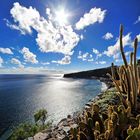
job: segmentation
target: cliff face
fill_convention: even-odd
[[[107,68],[102,68],[93,70],[78,72],[76,73],[64,74],[64,77],[69,78],[93,78],[91,77],[102,78],[100,77],[104,78],[108,78],[107,73],[111,74],[111,67],[105,67]]]

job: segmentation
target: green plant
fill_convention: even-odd
[[[123,44],[123,27],[121,24],[120,31],[120,50],[124,64],[118,68],[113,66],[115,65],[112,62],[112,67],[111,69],[112,75],[109,75],[113,82],[117,90],[118,90],[117,95],[119,98],[120,103],[116,104],[118,105],[113,105],[109,106],[107,111],[105,112],[100,111],[100,107],[96,104],[93,104],[90,109],[87,110],[89,111],[84,111],[83,115],[84,116],[79,118],[79,123],[78,127],[73,131],[76,133],[70,132],[70,136],[74,138],[75,140],[79,140],[80,138],[80,133],[85,134],[82,136],[84,136],[90,140],[90,139],[97,140],[117,140],[121,139],[132,140],[136,140],[140,139],[140,104],[138,100],[138,98],[140,95],[140,67],[136,62],[136,57],[138,41],[137,38],[134,41],[134,51],[131,53],[130,58],[130,62],[128,63],[126,58],[125,56]]]
[[[29,137],[32,137],[38,132],[39,128],[35,125],[27,123],[23,124],[21,124],[16,128],[11,137],[11,140],[23,140]]]
[[[139,126],[133,129],[132,129],[130,125],[129,128],[127,130],[128,138],[127,136],[126,140],[139,140],[140,138],[140,124]]]
[[[138,75],[140,75],[140,72],[137,63],[136,56],[138,43],[138,39],[136,38],[134,41],[134,51],[131,53],[130,58],[130,64],[128,64],[124,51],[123,42],[123,27],[121,24],[120,31],[120,49],[122,57],[124,64],[123,66],[120,66],[118,70],[119,80],[116,80],[115,75],[115,71],[114,64],[112,64],[112,76],[110,76],[116,88],[117,88],[121,95],[120,96],[122,96],[124,94],[128,95],[127,96],[127,102],[128,100],[130,105],[131,103],[132,110],[137,110],[137,97],[140,91],[140,79]]]
[[[10,138],[12,140],[23,140],[28,138],[29,137],[34,137],[34,136],[36,133],[48,128],[49,127],[50,127],[52,123],[51,122],[47,122],[45,125],[45,122],[47,118],[47,111],[44,109],[39,110],[37,113],[36,112],[34,116],[35,124],[25,123],[21,124],[16,128],[15,129],[12,134]],[[40,121],[41,123],[41,124],[39,123]]]
[[[40,109],[39,111],[34,114],[34,117],[35,123],[41,122],[43,127],[44,127],[46,119],[47,119],[47,111],[44,109]]]

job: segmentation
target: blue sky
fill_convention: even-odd
[[[122,64],[119,48],[119,44],[118,40],[119,34],[119,28],[120,24],[124,24],[124,35],[123,39],[125,52],[128,60],[130,52],[133,50],[132,43],[136,35],[140,43],[140,0],[118,0],[114,1],[110,0],[61,0],[33,0],[29,1],[25,0],[5,0],[0,3],[0,73],[45,73],[53,71],[73,72],[76,71],[86,70],[109,66],[113,62],[117,65]],[[138,49],[137,57],[140,58],[140,50]]]

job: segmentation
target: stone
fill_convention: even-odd
[[[63,140],[65,137],[65,135],[63,135],[57,134],[56,137],[58,140]]]
[[[77,128],[79,126],[76,124],[71,125],[72,128]]]
[[[44,140],[50,138],[48,134],[46,133],[38,132],[40,133],[38,133],[34,136],[34,140]]]
[[[29,137],[28,140],[33,140],[33,137]]]
[[[70,119],[73,117],[70,115],[68,115],[67,118]]]
[[[64,130],[67,134],[69,130],[70,132],[70,127],[67,126],[62,129]]]

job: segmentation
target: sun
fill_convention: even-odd
[[[55,14],[55,21],[61,26],[67,25],[68,23],[69,13],[67,13],[63,8],[61,9],[56,11]]]

